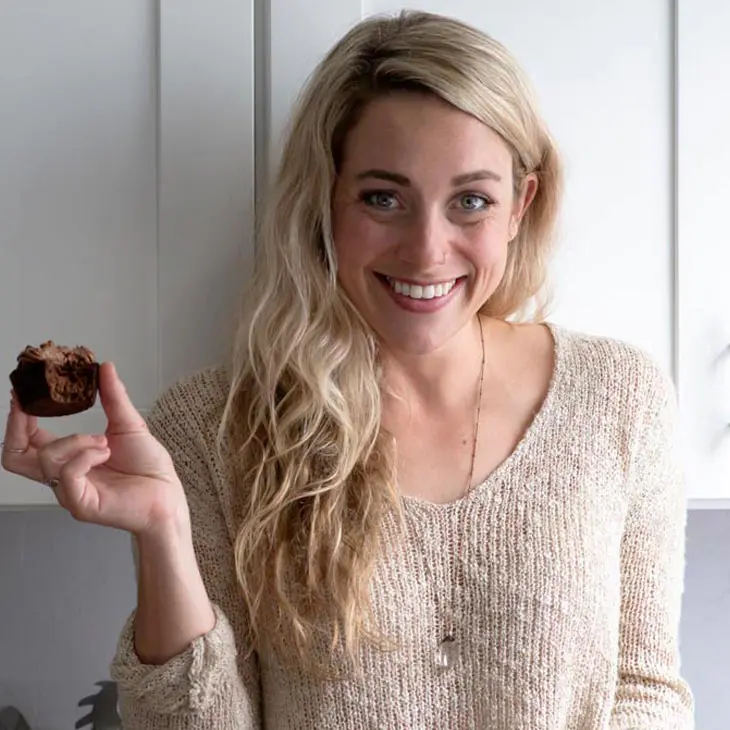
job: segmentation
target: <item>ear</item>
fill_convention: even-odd
[[[527,174],[522,182],[519,195],[517,195],[513,204],[509,227],[509,240],[511,241],[517,236],[522,218],[536,195],[538,187],[538,176],[534,173]]]

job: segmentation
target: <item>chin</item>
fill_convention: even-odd
[[[462,327],[455,322],[442,324],[435,326],[433,320],[424,318],[423,323],[419,324],[397,327],[394,322],[373,322],[372,326],[377,338],[387,349],[414,356],[431,354],[446,346]]]

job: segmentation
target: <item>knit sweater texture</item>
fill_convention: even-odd
[[[371,582],[371,599],[379,626],[402,646],[392,653],[365,645],[360,654],[364,677],[325,681],[277,661],[271,653],[246,651],[246,611],[235,577],[232,547],[240,520],[228,468],[216,458],[213,444],[228,386],[222,369],[205,370],[184,378],[162,394],[147,417],[151,431],[169,450],[189,499],[196,556],[218,620],[214,628],[162,666],[142,665],[134,650],[134,612],[122,630],[112,668],[126,730],[417,730],[421,729],[530,730],[692,730],[694,697],[680,673],[678,634],[684,579],[686,508],[683,471],[676,441],[676,392],[669,376],[644,350],[618,340],[581,333],[547,322],[555,343],[555,366],[546,397],[513,453],[467,495],[454,503],[436,504],[412,497],[402,498],[411,531],[398,551],[385,551]],[[441,608],[452,595],[452,573],[458,576],[456,616],[462,638],[460,659],[452,670],[443,671],[433,659],[444,630]],[[384,543],[395,537],[396,522],[383,522]],[[464,530],[458,555],[457,529]]]

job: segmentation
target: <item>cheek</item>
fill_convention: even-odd
[[[390,244],[390,238],[387,227],[376,223],[369,217],[354,209],[346,209],[337,214],[333,220],[333,234],[336,254],[341,268],[367,263],[381,254]]]
[[[501,264],[506,257],[508,250],[508,234],[506,225],[500,220],[494,219],[488,219],[473,227],[466,229],[464,239],[467,249],[470,253],[472,258],[478,265],[487,267]]]

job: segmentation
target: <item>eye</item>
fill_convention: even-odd
[[[379,190],[374,191],[363,191],[358,198],[367,205],[376,209],[385,211],[397,208],[397,200],[394,192]]]
[[[459,202],[462,209],[469,212],[480,212],[488,209],[494,202],[486,196],[472,193],[467,193],[459,196]]]

